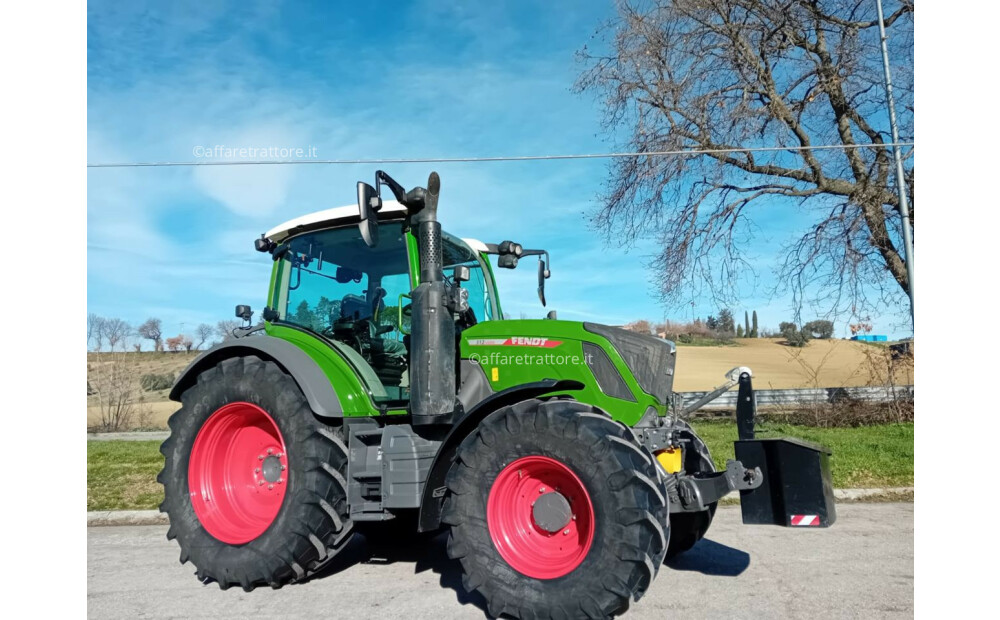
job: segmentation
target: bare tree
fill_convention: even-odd
[[[88,364],[88,391],[99,412],[99,430],[110,431],[126,430],[146,415],[147,411],[141,400],[141,389],[138,368],[128,354],[129,339],[134,332],[127,322],[118,318],[103,318],[92,314],[88,319],[88,333],[95,344],[96,358],[92,364]],[[99,353],[105,342],[109,345],[107,352]]]
[[[87,328],[87,342],[88,348],[98,352],[103,348],[104,338],[104,324],[106,319],[94,313],[88,313]]]
[[[204,344],[207,341],[212,337],[216,330],[211,325],[203,323],[198,325],[195,331],[196,336],[198,340],[196,349],[200,349]]]
[[[233,337],[233,330],[242,326],[242,322],[234,319],[227,320],[221,320],[217,323],[216,332],[223,340]]]
[[[137,333],[143,338],[150,340],[154,343],[154,351],[162,351],[163,347],[162,338],[162,321],[157,318],[149,318],[137,328]]]
[[[116,350],[120,344],[123,351],[127,348],[127,340],[133,332],[132,327],[125,321],[119,318],[107,318],[102,321],[100,330],[103,332],[104,338],[108,343],[109,347],[112,351]]]
[[[875,6],[869,0],[650,0],[638,6],[625,0],[608,28],[608,54],[583,49],[580,54],[587,67],[576,88],[603,98],[608,132],[628,136],[624,149],[637,152],[698,150],[711,152],[678,156],[636,156],[614,159],[602,204],[593,221],[598,228],[627,244],[647,235],[658,239],[661,249],[651,262],[663,302],[677,306],[705,290],[720,302],[735,302],[744,274],[755,274],[741,244],[757,231],[751,216],[766,207],[771,218],[777,208],[791,207],[811,222],[802,237],[788,240],[777,273],[781,289],[790,289],[800,305],[804,297],[834,313],[899,303],[909,284],[900,250],[901,224],[890,149],[860,146],[889,142]],[[912,141],[913,114],[912,63],[913,3],[887,1],[891,9],[886,18],[901,115],[901,141]],[[908,156],[906,173],[912,220],[914,168]],[[765,146],[795,148],[753,153],[735,149]],[[820,149],[830,144],[845,148]]]
[[[639,333],[646,335],[649,335],[653,333],[653,325],[648,320],[640,319],[624,325],[624,329]]]
[[[165,340],[167,349],[172,352],[179,352],[183,346],[184,339],[185,337],[181,334],[174,337],[169,337]]]
[[[181,346],[189,353],[192,349],[194,344],[191,338],[185,335],[181,335]]]

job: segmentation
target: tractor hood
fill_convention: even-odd
[[[482,370],[482,379],[493,392],[547,379],[579,381],[587,387],[571,396],[609,412],[614,418],[627,424],[634,424],[652,407],[662,416],[670,402],[675,362],[675,347],[671,342],[606,325],[558,320],[532,320],[485,321],[463,331],[461,336],[462,382],[480,374],[476,367]]]
[[[672,389],[676,352],[676,348],[673,342],[640,334],[620,328],[586,322],[582,326],[589,332],[602,336],[607,339],[623,359],[643,390],[666,404]]]

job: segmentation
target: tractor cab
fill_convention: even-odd
[[[407,225],[405,208],[397,202],[385,202],[373,227],[378,243],[370,247],[359,229],[359,213],[356,205],[320,211],[284,223],[265,233],[274,261],[271,292],[265,318],[277,326],[299,330],[322,338],[353,365],[377,404],[405,405],[409,398],[409,357],[411,313],[411,292],[419,283],[417,244]],[[497,295],[490,264],[478,249],[487,247],[477,240],[463,240],[444,232],[442,236],[442,260],[446,274],[462,271],[461,287],[468,292],[468,310],[457,318],[464,327],[499,318]]]

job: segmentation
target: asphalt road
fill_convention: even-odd
[[[742,526],[738,507],[721,507],[706,541],[662,568],[649,593],[628,611],[625,618],[718,618],[913,617],[913,504],[840,504],[837,523],[831,529],[790,529],[767,526]],[[191,565],[179,565],[177,544],[165,539],[166,526],[89,527],[88,531],[88,616],[92,618],[398,618],[485,618],[482,606],[463,591],[456,565],[446,559],[442,536],[416,545],[395,541],[375,547],[360,540],[347,550],[344,565],[317,579],[277,590],[265,588],[246,593],[238,588],[223,592],[214,584],[203,586],[195,579]]]

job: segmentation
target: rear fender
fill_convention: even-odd
[[[171,400],[180,401],[182,393],[195,384],[198,374],[226,359],[245,356],[254,356],[274,362],[293,377],[316,415],[329,418],[342,418],[344,412],[335,389],[326,375],[317,363],[298,347],[284,340],[264,335],[230,339],[201,353],[178,377],[169,394]]]

